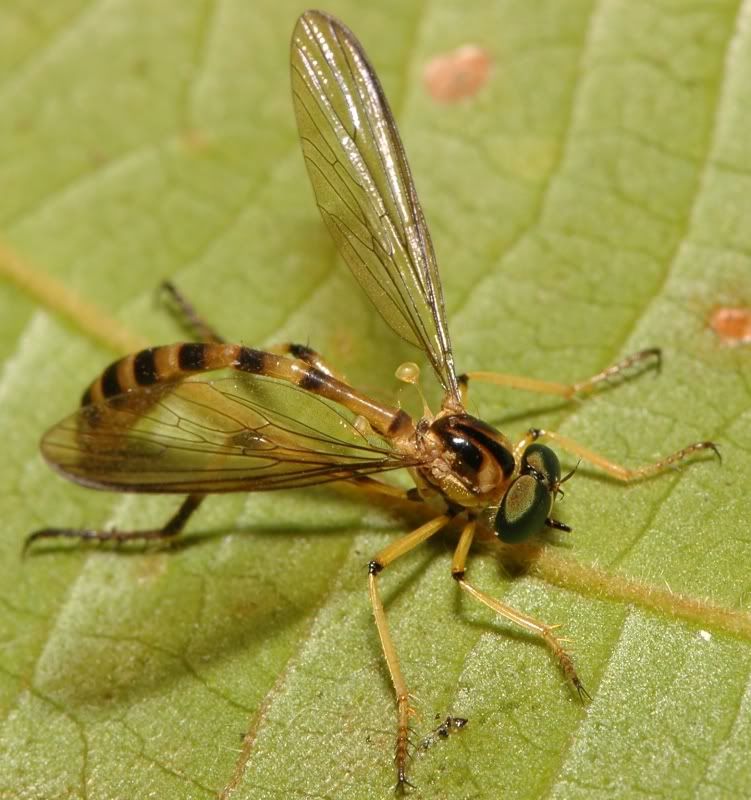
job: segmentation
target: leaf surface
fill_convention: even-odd
[[[582,708],[544,649],[464,598],[449,577],[452,540],[439,538],[396,563],[381,578],[394,637],[421,715],[414,721],[418,743],[448,713],[470,718],[466,729],[417,752],[411,766],[416,798],[748,797],[751,793],[751,636],[732,631],[710,602],[747,621],[751,599],[751,513],[746,495],[751,465],[751,345],[730,347],[711,329],[712,314],[723,306],[751,308],[751,105],[751,8],[747,2],[518,2],[368,6],[343,0],[329,7],[357,33],[377,68],[399,124],[438,256],[458,369],[495,369],[559,381],[582,379],[643,346],[662,346],[665,368],[575,403],[473,385],[470,410],[516,436],[532,424],[563,432],[614,459],[635,466],[702,438],[719,442],[723,456],[626,488],[581,465],[558,510],[575,531],[544,551],[602,577],[600,582],[507,575],[492,552],[473,555],[468,575],[482,589],[545,621],[566,623],[581,676],[594,701]],[[37,453],[39,434],[73,410],[84,387],[115,355],[87,332],[9,281],[0,283],[3,554],[0,571],[0,798],[81,798],[381,798],[392,797],[393,701],[367,599],[365,564],[410,523],[397,512],[325,489],[215,498],[193,520],[183,548],[129,553],[54,546],[21,562],[20,546],[27,532],[49,524],[149,526],[171,514],[175,498],[127,497],[78,489],[51,474]],[[416,353],[380,320],[337,256],[314,207],[297,141],[289,93],[288,41],[299,7],[291,2],[161,3],[8,0],[0,11],[0,262],[13,252],[151,343],[168,343],[184,336],[155,300],[158,282],[169,276],[227,337],[257,346],[290,340],[311,343],[360,387],[389,400],[399,391],[392,370]],[[438,103],[425,88],[422,69],[433,58],[470,42],[484,48],[492,62],[488,81],[475,95],[455,104]],[[670,600],[671,591],[697,601],[691,622]]]

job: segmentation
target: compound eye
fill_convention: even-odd
[[[542,444],[532,444],[523,452],[521,470],[522,474],[534,473],[543,479],[551,489],[560,482],[561,474],[560,463],[554,451]]]
[[[523,475],[513,481],[503,498],[495,520],[495,529],[499,538],[506,543],[518,543],[542,530],[552,507],[553,495],[549,488],[542,482],[531,475]]]

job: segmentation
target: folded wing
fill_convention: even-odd
[[[349,479],[383,472],[414,464],[371,435],[362,434],[348,413],[294,385],[262,376],[238,375],[209,381],[202,374],[178,384],[160,385],[119,395],[102,403],[86,406],[48,431],[42,442],[42,453],[52,466],[69,478],[89,487],[137,492],[198,493],[280,489]]]

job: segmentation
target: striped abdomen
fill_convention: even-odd
[[[125,393],[159,384],[176,382],[195,374],[224,369],[234,369],[242,372],[274,378],[290,382],[305,390],[340,404],[366,419],[377,433],[389,438],[406,437],[413,429],[412,419],[405,412],[372,401],[349,386],[321,370],[302,361],[235,344],[217,343],[179,343],[151,348],[127,356],[113,363],[88,388],[82,398],[82,405],[96,404]]]

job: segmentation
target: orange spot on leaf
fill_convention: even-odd
[[[185,150],[189,153],[195,155],[201,154],[209,149],[211,145],[209,138],[199,129],[189,129],[184,131],[181,136],[181,142]]]
[[[491,60],[487,51],[476,45],[465,45],[449,53],[437,56],[427,63],[423,72],[423,81],[429,95],[435,100],[446,103],[453,103],[474,96],[487,81],[490,72]]]
[[[738,344],[751,343],[751,308],[737,307],[718,307],[712,313],[709,320],[710,328],[727,344],[734,345]]]

